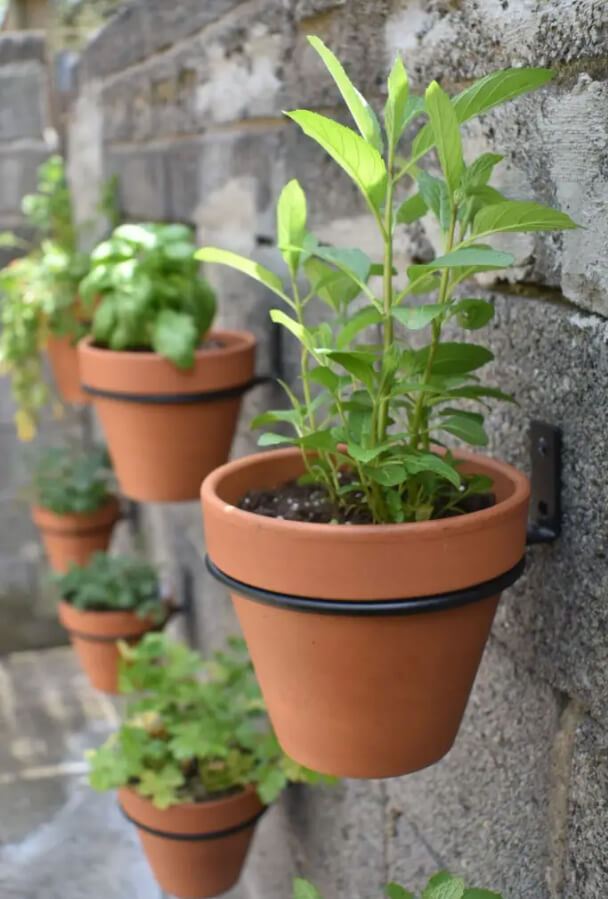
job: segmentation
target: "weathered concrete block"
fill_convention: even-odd
[[[146,12],[148,24],[150,45],[152,50],[161,50],[215,22],[241,5],[241,0],[208,0],[203,5],[197,0],[185,0],[178,5],[167,4],[164,0],[146,0]]]
[[[565,876],[564,899],[604,899],[608,877],[608,733],[590,718],[580,727],[575,745],[572,769],[572,784],[569,813],[568,848]]]
[[[162,220],[168,218],[168,206],[166,196],[166,181],[165,158],[162,150],[153,150],[143,151],[136,148],[110,150],[106,158],[106,177],[117,175],[119,179],[120,191],[119,201],[121,210],[127,218],[145,220]]]
[[[48,149],[42,145],[38,150],[34,149],[6,150],[0,152],[0,181],[2,188],[0,195],[0,214],[21,214],[21,202],[24,195],[32,192],[36,189],[38,168],[48,155]]]
[[[0,141],[6,142],[26,138],[40,139],[47,122],[45,70],[35,62],[24,62],[0,69]]]
[[[171,219],[186,222],[192,222],[199,204],[199,178],[201,164],[204,164],[204,147],[198,139],[184,141],[176,146],[166,159],[167,190],[168,213]]]
[[[390,877],[412,888],[421,887],[432,868],[447,868],[466,877],[470,882],[503,892],[505,896],[550,899],[544,873],[549,859],[547,815],[550,787],[550,752],[559,717],[558,703],[551,690],[521,666],[516,666],[503,648],[491,640],[487,647],[460,734],[452,750],[438,765],[404,778],[387,781],[387,838],[391,863]],[[399,841],[411,839],[412,831],[433,859],[411,858],[411,847]],[[401,828],[402,818],[410,827]]]
[[[147,26],[144,9],[145,4],[135,2],[122,6],[117,13],[89,42],[83,53],[79,68],[79,81],[83,81],[106,76],[141,61],[148,51]]]
[[[5,32],[0,35],[0,67],[13,63],[20,63],[30,60],[45,64],[46,60],[46,42],[44,33],[31,31],[21,32]]]

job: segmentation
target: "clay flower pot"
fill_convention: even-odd
[[[108,548],[113,528],[120,516],[120,508],[116,497],[110,497],[106,503],[92,513],[71,513],[60,515],[39,505],[34,505],[32,511],[32,519],[40,529],[43,542],[52,570],[58,573],[65,573],[72,564],[84,567],[95,552],[104,551]]]
[[[222,799],[199,803],[186,803],[161,810],[129,787],[119,789],[119,803],[127,818],[137,827],[142,846],[161,889],[180,899],[203,899],[221,894],[230,889],[238,880],[254,833],[255,825],[265,809],[252,787]]]
[[[146,632],[163,629],[167,619],[159,623],[151,617],[138,617],[135,612],[93,611],[82,611],[75,608],[66,601],[61,599],[58,609],[60,621],[69,633],[72,645],[78,656],[80,662],[92,685],[102,692],[114,694],[118,693],[118,663],[120,655],[117,641],[123,640],[131,644],[136,643]]]
[[[82,389],[80,382],[80,377],[77,347],[69,336],[63,337],[52,336],[48,338],[47,349],[55,382],[59,392],[64,401],[71,404],[89,404],[92,400]]]
[[[302,523],[263,517],[234,507],[249,489],[272,488],[304,473],[299,450],[289,449],[262,453],[232,462],[213,472],[201,487],[209,568],[215,576],[229,587],[274,728],[285,752],[303,765],[332,775],[366,778],[397,776],[423,768],[439,760],[453,746],[503,587],[513,583],[523,570],[529,490],[528,479],[508,465],[471,453],[457,453],[466,463],[462,468],[491,476],[497,500],[495,507],[456,518],[402,525],[338,525]]]
[[[118,480],[126,496],[139,501],[179,501],[197,498],[203,477],[228,458],[243,394],[251,383],[254,368],[255,338],[247,332],[215,331],[209,337],[222,343],[221,347],[197,351],[193,369],[184,372],[158,354],[145,352],[113,351],[94,346],[90,338],[84,338],[79,347],[82,380],[86,390],[90,392],[101,421]]]

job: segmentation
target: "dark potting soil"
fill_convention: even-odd
[[[326,488],[322,483],[302,484],[292,480],[276,488],[264,490],[251,490],[241,498],[237,504],[240,509],[264,516],[280,519],[312,523],[363,524],[372,524],[373,520],[361,493],[351,493],[352,504],[347,510],[341,509],[330,499]],[[433,519],[450,517],[482,510],[493,506],[496,502],[495,494],[490,493],[466,496],[457,507],[442,512],[441,507],[436,508]]]

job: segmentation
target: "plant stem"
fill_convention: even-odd
[[[435,356],[440,340],[442,324],[441,318],[432,321],[432,337],[425,369],[422,379],[422,384],[426,386],[431,375]],[[425,391],[420,391],[417,398],[412,423],[412,436],[409,444],[412,449],[418,449],[420,442],[420,431],[425,411]],[[439,290],[438,301],[440,305],[445,305],[449,296],[449,269],[443,269]],[[444,252],[449,253],[453,247],[456,223],[456,208],[452,205],[450,224],[447,236]],[[428,449],[429,440],[427,433],[424,439],[424,448]]]
[[[393,288],[393,210],[394,182],[393,176],[394,156],[394,147],[391,140],[388,147],[387,164],[388,176],[385,206],[384,233],[383,232],[384,245],[383,282],[384,286],[383,295],[383,318],[382,323],[384,356],[388,353],[393,343],[392,296]],[[377,431],[378,442],[382,443],[386,439],[388,415],[388,404],[381,394],[378,398],[379,411]]]

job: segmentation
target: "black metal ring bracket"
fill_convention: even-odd
[[[224,389],[194,393],[164,394],[140,394],[107,390],[84,384],[81,385],[83,390],[92,396],[148,405],[176,405],[197,404],[215,402],[243,395],[255,387],[273,380],[270,376],[256,376],[249,381],[243,384]]]
[[[186,841],[207,841],[225,838],[253,827],[266,811],[266,806],[251,818],[232,827],[223,830],[198,834],[185,834],[168,832],[155,829],[143,824],[130,816],[119,802],[120,809],[125,818],[136,827],[152,835],[171,840]]]
[[[513,568],[496,578],[468,588],[443,594],[420,597],[370,602],[327,599],[287,595],[254,587],[234,579],[221,570],[206,556],[206,566],[213,577],[236,593],[257,602],[289,610],[309,613],[363,617],[404,615],[442,611],[485,599],[497,595],[521,577],[525,567],[525,556]]]

